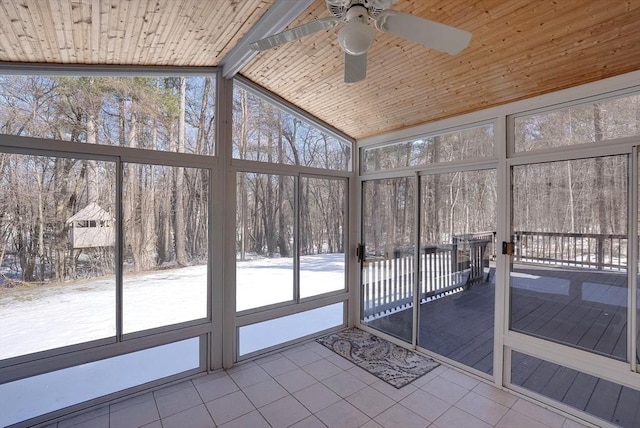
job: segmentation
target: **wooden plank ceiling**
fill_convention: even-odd
[[[183,0],[1,0],[0,5],[0,61],[76,64],[156,65],[179,66],[216,66],[240,39],[258,20],[274,0],[227,0],[223,1]]]
[[[321,32],[258,55],[241,70],[242,74],[351,136],[358,139],[534,96],[640,69],[640,0],[538,0],[399,0],[392,8],[470,31],[473,35],[470,46],[458,55],[449,56],[379,32],[369,53],[367,79],[354,84],[343,84],[343,55],[336,41],[337,29]],[[275,0],[170,0],[0,0],[0,62],[32,62],[41,63],[194,66],[216,66]],[[323,0],[317,0],[291,27],[329,14]]]
[[[350,135],[358,139],[522,99],[640,69],[640,0],[621,1],[585,0],[540,1],[522,0],[399,0],[392,8],[469,31],[473,34],[469,47],[454,57],[379,32],[368,54],[367,79],[351,85],[343,84],[343,55],[336,41],[337,29],[319,33],[260,54],[240,73]],[[293,26],[328,15],[324,0],[317,0]]]

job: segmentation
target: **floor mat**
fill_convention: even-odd
[[[427,357],[403,348],[388,341],[356,328],[351,328],[317,339],[317,342],[332,350],[377,377],[395,387],[400,388],[406,385],[437,367],[440,364]]]

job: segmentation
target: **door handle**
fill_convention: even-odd
[[[359,243],[356,248],[356,253],[357,259],[359,263],[362,263],[364,259],[364,245],[360,243]]]

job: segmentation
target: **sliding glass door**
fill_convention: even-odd
[[[613,156],[521,165],[512,167],[512,220],[514,251],[510,276],[510,328],[515,331],[572,347],[624,361],[627,359],[627,257],[628,155]]]
[[[444,357],[461,363],[487,374],[491,374],[493,369],[493,355],[495,280],[496,180],[496,171],[492,169],[425,175],[420,177],[420,243],[419,300],[417,345]]]
[[[363,238],[361,283],[361,319],[363,323],[406,342],[412,343],[413,331],[415,240],[415,177],[410,177],[365,181],[362,187],[362,234]]]

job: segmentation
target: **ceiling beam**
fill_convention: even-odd
[[[222,73],[225,78],[231,78],[258,53],[249,47],[250,43],[283,30],[314,2],[314,0],[277,0],[260,19],[242,38],[226,56],[221,63],[222,69]]]

